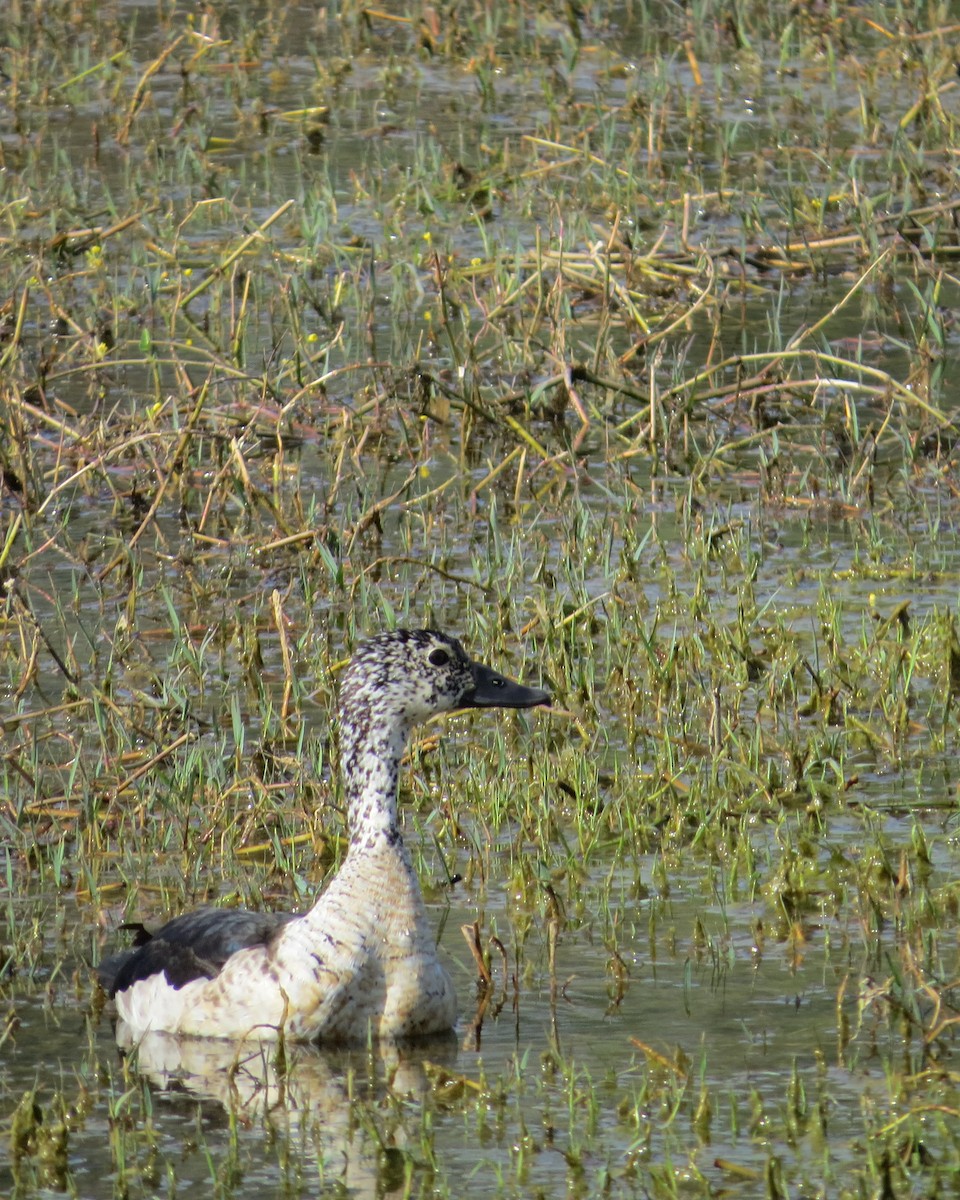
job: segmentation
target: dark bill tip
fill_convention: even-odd
[[[465,693],[460,702],[462,707],[499,707],[519,709],[551,704],[550,692],[540,688],[529,687],[513,680],[479,663],[471,663],[474,680],[474,687]]]

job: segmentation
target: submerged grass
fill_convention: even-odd
[[[0,571],[3,579],[0,810],[0,1109],[10,1152],[0,1176],[13,1194],[150,1195],[198,1185],[218,1195],[329,1193],[539,1195],[931,1195],[958,1169],[956,759],[958,512],[955,415],[956,99],[949,6],[847,6],[598,4],[545,9],[464,2],[438,9],[142,8],[13,4],[4,20],[0,149]],[[235,1061],[197,1060],[177,1096],[117,1056],[90,970],[125,919],[153,922],[196,902],[303,907],[344,853],[334,716],[338,674],[359,636],[395,622],[449,627],[482,657],[551,685],[554,713],[481,729],[458,718],[421,731],[402,786],[414,856],[460,982],[464,1049]],[[470,1017],[474,963],[457,927],[472,921],[485,979]]]

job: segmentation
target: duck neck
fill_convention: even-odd
[[[400,764],[410,731],[410,722],[398,716],[385,720],[382,714],[374,714],[369,704],[356,702],[341,714],[340,744],[351,853],[387,846],[402,848],[397,799]]]

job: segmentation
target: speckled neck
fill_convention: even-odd
[[[393,846],[401,843],[397,798],[400,763],[413,723],[402,714],[377,704],[375,696],[346,696],[341,707],[340,746],[351,850],[373,847],[382,840]]]

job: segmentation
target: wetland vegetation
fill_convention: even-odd
[[[949,3],[642,2],[357,4],[8,0],[0,17],[0,1060],[0,1190],[20,1198],[210,1195],[926,1197],[952,1193],[960,1164],[958,782],[960,487],[957,470],[958,24]],[[462,1004],[456,1042],[396,1051],[233,1054],[213,1046],[121,1056],[91,967],[123,938],[123,922],[154,924],[197,903],[302,909],[345,853],[335,722],[338,673],[361,636],[397,624],[446,628],[482,659],[552,691],[554,710],[482,724],[461,715],[421,729],[401,782],[407,834]],[[459,927],[472,926],[485,983]]]

